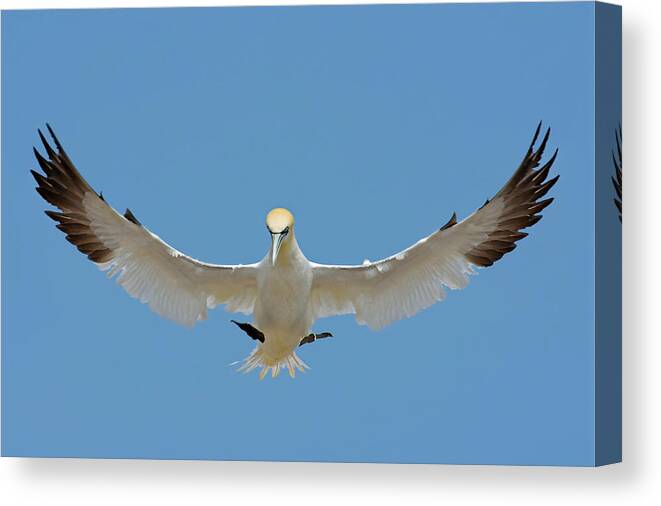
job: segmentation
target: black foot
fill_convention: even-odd
[[[263,344],[265,339],[263,333],[254,327],[250,324],[246,323],[241,323],[233,320],[229,320],[238,326],[242,330],[250,337],[255,340],[259,341]]]
[[[302,339],[299,344],[299,347],[305,344],[314,342],[318,339],[326,338],[328,337],[332,337],[332,334],[329,332],[325,332],[317,334],[312,333]]]

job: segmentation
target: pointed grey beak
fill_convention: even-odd
[[[282,243],[286,235],[285,233],[271,233],[272,241],[272,265],[275,265],[279,251],[282,245]]]

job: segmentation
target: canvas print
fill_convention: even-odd
[[[620,9],[591,1],[571,3],[4,11],[2,15],[2,353],[2,455],[12,456],[547,465],[595,466],[621,460],[621,300],[622,136],[618,126],[613,148],[612,124],[621,125]]]

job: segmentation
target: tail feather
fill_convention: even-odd
[[[278,377],[281,369],[286,367],[289,373],[290,377],[294,378],[297,370],[304,373],[309,367],[296,355],[295,350],[285,357],[275,360],[265,354],[262,346],[257,346],[243,362],[237,370],[246,374],[254,370],[259,367],[262,367],[259,376],[260,380],[265,378],[270,370],[272,378]]]

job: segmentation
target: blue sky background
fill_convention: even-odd
[[[2,23],[2,423],[3,455],[168,458],[547,464],[591,465],[594,452],[593,322],[594,8],[591,3],[537,4],[2,12]],[[253,345],[219,308],[192,331],[163,320],[129,297],[68,244],[45,215],[28,169],[36,166],[30,149],[39,141],[35,130],[49,121],[80,170],[120,211],[129,206],[143,223],[175,247],[201,260],[220,263],[244,263],[261,259],[270,245],[263,221],[269,208],[286,205],[296,214],[298,242],[310,260],[354,264],[395,253],[438,228],[455,210],[463,218],[499,189],[519,163],[539,119],[553,127],[550,148],[561,147],[554,171],[563,174],[552,194],[558,198],[515,252],[473,278],[467,290],[449,293],[446,301],[376,334],[347,316],[318,321],[316,331],[332,331],[336,337],[301,349],[300,355],[313,369],[293,381],[283,374],[275,381],[237,374],[228,364],[247,356]]]

